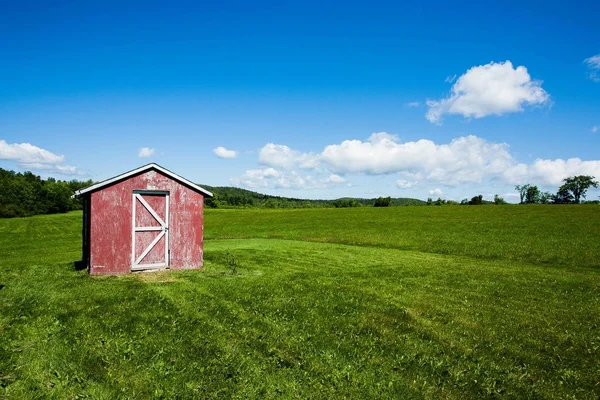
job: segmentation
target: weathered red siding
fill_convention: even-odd
[[[203,264],[203,216],[204,198],[202,194],[155,170],[149,170],[101,189],[90,194],[89,269],[91,274],[113,274],[126,273],[131,270],[132,240],[132,216],[133,192],[137,190],[169,191],[169,244],[170,250],[169,265],[171,269],[201,268]],[[160,209],[160,204],[151,204],[157,211],[162,217],[165,211]],[[153,222],[148,220],[148,226],[153,226]]]

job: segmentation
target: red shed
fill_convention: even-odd
[[[120,274],[132,271],[164,269],[188,269],[201,268],[203,264],[203,218],[204,200],[206,196],[212,197],[212,193],[176,174],[156,164],[152,163],[98,183],[76,192],[84,201],[83,226],[83,262],[90,274]]]

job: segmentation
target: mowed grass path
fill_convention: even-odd
[[[334,238],[327,235],[340,221],[366,217],[363,210],[318,210],[331,217],[316,219],[314,210],[280,212],[245,210],[207,212],[204,270],[94,278],[72,267],[80,255],[80,213],[0,221],[0,398],[207,398],[476,398],[489,397],[528,398],[597,398],[600,393],[600,273],[593,261],[579,255],[579,262],[523,262],[532,254],[544,254],[540,247],[519,255],[473,251],[472,257],[398,249],[393,247],[415,248],[416,244],[393,245],[391,238],[373,243],[357,240],[358,246],[325,242],[357,237],[348,230]],[[301,214],[311,218],[312,233],[302,237],[323,242],[258,238],[217,240],[216,236],[268,236],[266,221],[271,221],[273,236],[280,234],[287,239],[302,238]],[[404,210],[372,210],[370,215],[381,216],[383,229]],[[227,250],[237,258],[239,274],[231,276],[224,260]],[[598,235],[583,242],[582,253],[593,254]],[[490,225],[487,214],[473,215],[482,226]],[[445,228],[456,225],[445,221],[439,213],[436,217]],[[396,227],[398,238],[410,237]],[[461,236],[464,247],[473,236]],[[405,226],[417,226],[405,217]],[[439,224],[423,224],[424,229]]]

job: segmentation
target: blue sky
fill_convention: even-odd
[[[196,182],[212,185],[234,185],[266,193],[308,198],[367,197],[381,196],[462,199],[482,193],[488,199],[497,193],[514,202],[514,184],[531,183],[554,193],[562,178],[580,173],[600,177],[600,37],[599,2],[430,2],[426,5],[405,5],[398,2],[277,2],[157,3],[147,2],[65,2],[61,5],[23,2],[5,5],[0,16],[0,167],[66,179],[104,179],[153,161]],[[594,190],[587,198],[600,195]]]

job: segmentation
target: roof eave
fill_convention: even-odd
[[[155,169],[159,171],[173,179],[194,189],[206,196],[213,197],[213,193],[180,176],[155,163],[150,163],[133,170],[124,173],[97,183],[86,188],[75,191],[74,196],[78,197],[83,195],[88,194],[117,182],[151,169]]]

